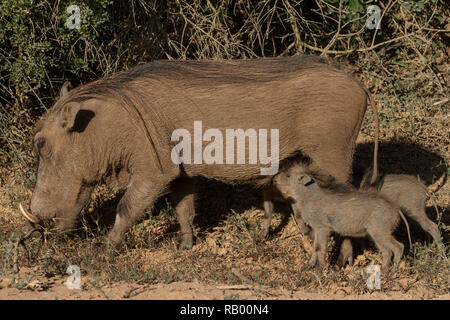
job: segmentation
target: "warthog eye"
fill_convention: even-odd
[[[286,176],[286,178],[290,178],[290,174],[287,173]]]
[[[41,138],[43,137],[39,138],[38,138],[36,142],[36,146],[37,150],[39,150],[43,147],[44,147],[46,140],[45,142],[45,138]]]

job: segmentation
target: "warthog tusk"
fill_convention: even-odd
[[[21,203],[19,203],[19,207],[20,211],[24,217],[28,220],[33,223],[38,223],[38,219],[33,215],[27,212],[23,207]]]

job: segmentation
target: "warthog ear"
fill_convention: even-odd
[[[305,185],[305,186],[310,183],[314,181],[313,180],[309,175],[300,175],[298,179],[298,182],[301,184]]]
[[[62,107],[60,115],[60,121],[61,127],[69,131],[74,127],[77,114],[80,110],[81,109],[81,105],[79,103],[75,102],[69,102]]]
[[[72,86],[70,82],[69,81],[65,81],[60,90],[60,98],[61,98],[66,95],[68,94],[69,90],[69,88],[72,88]]]

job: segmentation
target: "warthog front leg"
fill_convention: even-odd
[[[271,191],[264,189],[263,192],[264,204],[263,202],[264,208],[264,216],[262,225],[262,229],[260,234],[260,238],[262,239],[266,239],[268,235],[272,218],[273,208],[274,210],[274,205]]]
[[[300,232],[302,234],[307,235],[309,234],[311,230],[309,226],[305,223],[301,215],[301,212],[297,206],[293,205],[292,204],[292,208],[294,212],[294,216]]]
[[[322,228],[318,228],[313,231],[314,235],[314,246],[313,244],[314,251],[312,256],[309,262],[309,267],[316,267],[321,268],[325,267],[326,263],[326,259],[327,247],[330,234],[329,230]]]
[[[148,182],[152,180],[139,177],[138,179],[132,180],[130,184],[121,199],[116,210],[116,217],[114,225],[108,235],[108,240],[111,241],[114,246],[118,246],[122,240],[124,235],[135,223],[143,214],[147,208],[151,207],[164,190],[169,183],[168,180],[166,184],[162,182],[158,185]],[[163,181],[163,179],[159,179],[159,181]]]
[[[262,224],[262,229],[260,235],[260,239],[264,239],[268,236],[274,208],[274,200],[287,201],[280,196],[275,196],[274,198],[275,191],[271,189],[263,189],[264,209],[264,216]],[[300,233],[305,235],[309,234],[310,230],[309,226],[307,226],[301,216],[301,212],[297,209],[295,205],[291,205],[292,209],[293,209],[296,222],[299,228]]]

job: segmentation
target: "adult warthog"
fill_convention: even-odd
[[[139,66],[128,71],[78,87],[69,92],[63,87],[59,100],[37,123],[34,144],[39,156],[39,168],[30,207],[31,212],[21,211],[35,225],[47,219],[55,219],[58,229],[65,230],[73,227],[79,214],[88,203],[92,189],[99,182],[114,183],[125,191],[117,207],[115,222],[108,238],[115,244],[120,243],[124,234],[156,199],[166,192],[170,192],[181,227],[182,246],[191,244],[193,240],[191,225],[194,215],[194,187],[192,177],[202,176],[232,183],[252,183],[264,187],[270,184],[272,176],[261,174],[261,163],[232,161],[207,163],[195,161],[198,150],[193,150],[194,161],[173,161],[173,151],[178,142],[173,140],[173,132],[194,132],[194,123],[201,123],[203,130],[213,129],[210,133],[224,132],[231,127],[245,132],[277,129],[278,140],[270,140],[267,149],[277,153],[280,163],[296,154],[309,157],[313,165],[331,174],[337,181],[345,182],[350,179],[355,142],[366,110],[368,93],[356,80],[316,56],[298,56],[293,57],[224,61],[159,61]],[[373,178],[376,179],[376,165],[377,135],[375,143],[374,168]],[[245,144],[245,154],[253,152],[254,145]],[[273,141],[278,144],[279,149],[273,148]],[[203,136],[203,140],[213,139]]]

